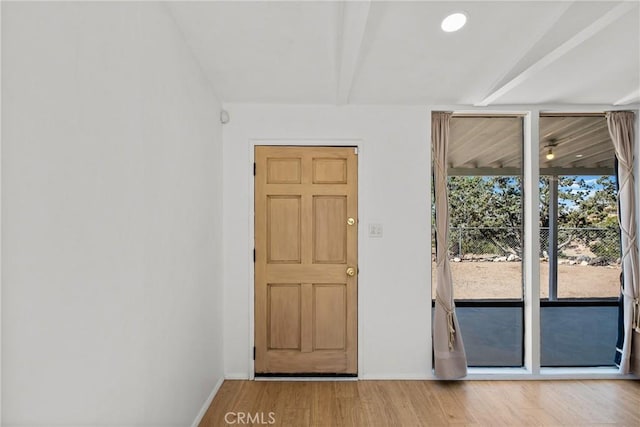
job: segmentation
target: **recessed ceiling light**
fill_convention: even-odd
[[[450,15],[443,19],[441,26],[442,30],[446,32],[453,32],[457,31],[463,27],[467,21],[467,17],[464,13],[458,12],[459,13],[454,13]]]

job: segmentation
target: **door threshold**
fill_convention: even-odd
[[[358,374],[324,373],[256,373],[253,380],[260,381],[358,381]]]

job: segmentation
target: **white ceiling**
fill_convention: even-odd
[[[640,101],[640,0],[626,2],[560,1],[512,1],[334,2],[289,1],[285,2],[175,2],[167,4],[171,13],[219,97],[225,102],[332,104],[469,104],[483,105],[549,103],[629,104]],[[440,30],[440,20],[453,11],[465,11],[470,19],[460,32],[446,34]]]

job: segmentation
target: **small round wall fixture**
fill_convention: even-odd
[[[230,121],[230,117],[228,112],[225,110],[221,110],[220,113],[220,121],[222,124],[226,124]]]
[[[451,14],[444,18],[441,24],[441,29],[446,32],[454,32],[459,30],[466,24],[467,18],[466,14],[462,12],[458,12]]]

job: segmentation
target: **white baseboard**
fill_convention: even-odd
[[[436,378],[422,373],[410,374],[404,373],[402,374],[364,374],[358,377],[361,380],[432,380]]]
[[[229,374],[225,374],[225,379],[230,380],[248,380],[250,379],[248,374],[244,373],[227,373]]]
[[[225,379],[224,377],[219,379],[219,380],[214,386],[210,394],[204,403],[192,424],[191,427],[198,427],[199,424],[207,411]]]

